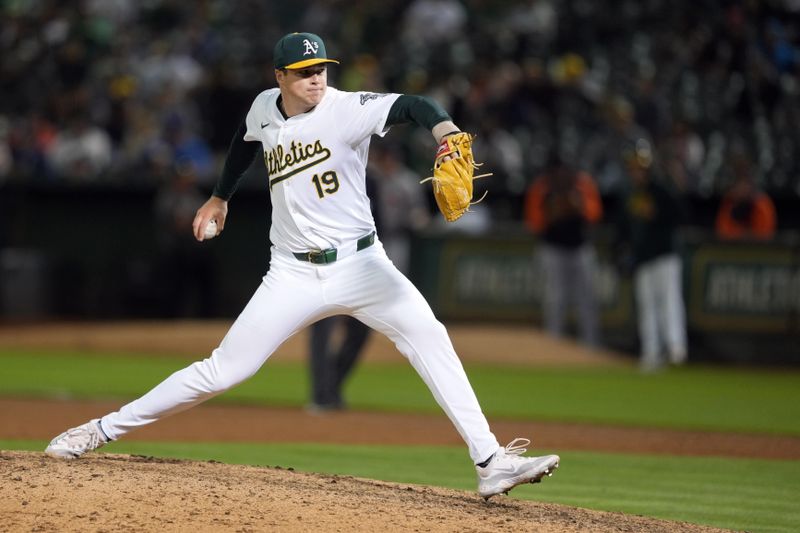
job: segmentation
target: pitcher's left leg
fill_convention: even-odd
[[[351,314],[389,337],[417,371],[468,446],[478,476],[478,493],[486,499],[508,491],[521,484],[538,482],[544,477],[552,474],[559,464],[560,458],[556,455],[533,457],[523,455],[530,440],[518,437],[504,447],[500,446],[490,428],[444,327],[434,316],[428,304],[416,288],[393,265],[380,247],[366,250],[356,260],[339,264],[335,294],[328,293],[338,304],[346,307]]]
[[[353,310],[353,315],[390,338],[419,374],[468,446],[471,457],[476,464],[484,461],[497,451],[500,447],[487,422],[465,372],[444,327],[435,317],[428,304],[413,284],[394,267],[381,250],[359,258],[361,274],[356,273],[357,284],[349,287],[349,294],[341,296]]]

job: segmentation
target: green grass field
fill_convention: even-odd
[[[499,368],[476,366],[466,368],[487,414],[492,417],[601,422],[630,425],[800,435],[800,372],[690,367],[653,376],[642,376],[631,369],[573,369]],[[755,532],[800,531],[800,512],[796,504],[800,491],[800,461],[788,461],[593,453],[559,450],[563,463],[557,474],[540,485],[515,489],[514,497],[686,521]],[[103,449],[111,452],[215,460],[243,464],[292,466],[298,470],[353,475],[399,482],[430,484],[474,491],[474,474],[463,448],[435,447],[336,446],[320,444],[142,443],[122,441]],[[0,350],[0,394],[10,396],[94,398],[133,398],[188,362],[181,358]],[[384,411],[439,412],[429,393],[409,365],[400,363],[361,365],[349,384],[347,395],[353,408]],[[254,404],[303,405],[307,398],[306,366],[301,363],[270,361],[254,378],[213,401]],[[42,450],[46,442],[0,440],[1,448]]]
[[[684,368],[650,376],[642,376],[633,368],[556,369],[545,368],[468,366],[467,371],[484,410],[490,417],[610,423],[627,425],[800,435],[800,372],[700,367]],[[151,388],[171,373],[187,365],[190,359],[169,357],[104,355],[0,350],[3,373],[0,377],[0,394],[22,396],[92,398],[134,398]],[[346,390],[350,406],[360,409],[434,413],[440,412],[428,390],[410,366],[401,362],[365,365],[357,368]],[[213,401],[236,403],[303,406],[308,398],[307,370],[302,362],[269,361],[254,377]]]

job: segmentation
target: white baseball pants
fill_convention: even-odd
[[[687,347],[687,340],[685,310],[682,289],[681,258],[676,254],[662,256],[643,264],[637,268],[634,279],[641,347],[641,361],[643,365],[653,367],[660,365],[662,361],[662,353],[665,347],[672,361],[681,362],[686,357]]]
[[[273,248],[269,271],[247,305],[211,356],[176,372],[143,396],[101,419],[102,428],[109,438],[116,439],[136,428],[189,408],[213,397],[251,377],[286,339],[319,319],[336,314],[349,314],[389,337],[417,371],[468,446],[471,458],[476,463],[486,460],[499,448],[446,331],[415,286],[394,267],[387,257],[380,242],[376,240],[375,245],[327,265],[316,265],[298,260],[290,254]]]

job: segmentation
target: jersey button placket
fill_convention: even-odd
[[[296,203],[294,202],[290,184],[292,180],[288,179],[281,182],[284,190],[284,196],[288,210],[291,215],[296,215],[298,212],[296,208]],[[280,126],[277,139],[277,144],[280,146],[286,146],[285,142],[287,126],[285,123]],[[296,217],[292,216],[293,220]],[[297,222],[295,219],[295,225]]]

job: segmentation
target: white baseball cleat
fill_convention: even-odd
[[[94,419],[89,422],[77,427],[70,429],[54,438],[45,450],[45,453],[53,457],[68,460],[76,459],[88,452],[99,448],[109,441],[99,426],[99,419]]]
[[[507,492],[518,485],[525,483],[537,483],[546,475],[552,475],[553,471],[559,466],[559,455],[549,455],[538,457],[524,457],[520,455],[526,451],[526,446],[530,445],[530,439],[516,438],[506,446],[499,448],[486,467],[476,466],[478,477],[478,493],[486,500],[495,495]]]

